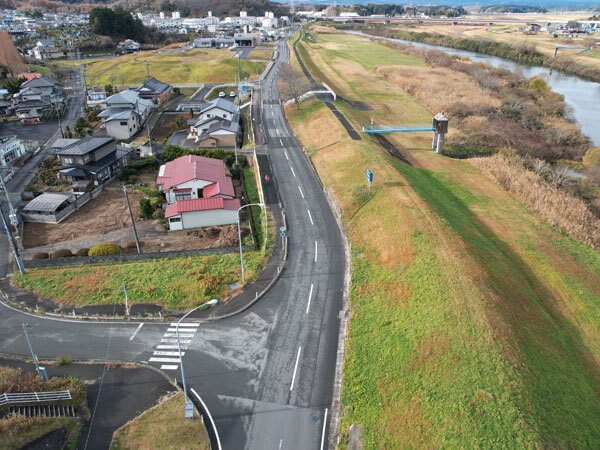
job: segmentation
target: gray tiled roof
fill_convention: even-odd
[[[88,136],[76,142],[61,149],[58,149],[54,152],[58,155],[83,155],[91,152],[111,142],[115,142],[114,138],[108,137],[96,137]]]
[[[48,193],[46,192],[35,198],[28,203],[24,208],[25,211],[32,211],[53,212],[57,210],[62,204],[70,198],[69,195],[54,193]]]
[[[160,94],[166,90],[170,89],[171,86],[158,80],[155,78],[151,78],[146,81],[143,84],[139,89],[140,90],[141,90],[145,88],[149,90]]]

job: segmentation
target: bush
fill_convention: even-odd
[[[59,249],[51,253],[50,258],[59,258],[72,257],[73,253],[68,249]]]
[[[163,218],[163,210],[161,209],[156,209],[152,214],[152,218],[155,219],[159,219]]]
[[[103,242],[105,243],[100,243],[94,246],[89,250],[88,255],[91,256],[117,255],[121,253],[121,248],[116,244],[112,242]]]
[[[45,252],[38,252],[33,255],[33,259],[36,260],[46,259],[49,258],[49,254]]]
[[[160,197],[150,197],[149,202],[151,206],[153,209],[157,209],[162,203],[162,198]]]
[[[146,219],[151,217],[152,215],[153,209],[150,203],[150,200],[146,198],[142,198],[144,199],[140,199],[139,203],[140,207],[140,213],[141,217],[146,218]]]
[[[58,366],[67,366],[71,364],[72,362],[72,357],[67,355],[60,355],[58,358],[57,362]]]
[[[82,249],[78,249],[75,253],[76,256],[85,257],[83,256],[88,256],[89,250],[88,248],[80,248]]]

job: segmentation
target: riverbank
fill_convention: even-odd
[[[428,447],[473,447],[598,446],[600,433],[599,382],[593,362],[600,356],[600,337],[597,332],[600,291],[600,254],[587,246],[570,239],[537,218],[469,162],[433,154],[430,133],[389,135],[389,141],[406,162],[392,157],[376,138],[364,135],[361,141],[352,140],[323,103],[313,101],[286,110],[292,127],[311,158],[326,189],[332,190],[343,212],[343,221],[352,246],[351,318],[344,370],[340,448],[346,445],[351,424],[358,424],[364,448]],[[320,33],[312,29],[316,42],[301,41],[303,61],[318,81],[324,81],[346,99],[365,102],[374,110],[362,111],[340,101],[335,105],[358,130],[375,114],[378,123],[428,123],[433,113],[423,102],[383,75],[424,70],[425,60],[356,36]],[[376,175],[370,190],[363,175],[367,167]]]
[[[355,25],[351,26],[339,24],[335,28],[342,29],[349,29],[366,32],[378,36],[436,45],[495,56],[519,63],[543,67],[596,82],[600,82],[600,68],[594,67],[576,62],[567,57],[555,58],[536,50],[534,46],[522,45],[517,46],[493,40],[474,37],[455,37],[448,35],[423,31],[416,32],[404,29],[392,28],[382,26],[375,26]]]

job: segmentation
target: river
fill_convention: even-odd
[[[573,116],[580,125],[583,133],[590,138],[595,145],[600,145],[600,83],[584,80],[572,75],[568,75],[542,67],[525,65],[501,58],[475,52],[455,49],[441,46],[377,36],[355,31],[345,31],[346,33],[385,40],[402,44],[442,51],[449,54],[469,57],[472,61],[484,63],[493,67],[501,67],[514,72],[519,72],[527,78],[542,75],[554,91],[564,95],[565,101],[570,108]]]

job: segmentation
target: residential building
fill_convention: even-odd
[[[254,47],[261,44],[262,38],[261,33],[236,33],[234,36],[235,45],[242,47]]]
[[[137,90],[141,99],[152,100],[156,104],[160,104],[169,99],[171,92],[172,86],[166,83],[160,81],[153,77],[151,77],[142,84]]]
[[[86,100],[87,106],[93,107],[99,105],[104,106],[104,102],[107,98],[107,94],[103,88],[98,89],[100,90],[91,90],[91,89],[87,91],[87,98]]]
[[[203,198],[221,197],[230,199],[235,197],[234,187],[231,178],[226,175],[225,165],[222,160],[194,155],[186,155],[160,166],[157,181],[158,188],[164,192],[168,204],[174,203],[180,200]]]
[[[203,104],[200,114],[199,120],[203,120],[217,117],[221,119],[229,120],[229,121],[233,120],[235,115],[239,113],[239,107],[233,102],[220,97]]]
[[[200,199],[194,199],[182,200],[167,206],[165,212],[165,217],[169,223],[169,230],[171,231],[211,226],[215,226],[233,224],[237,223],[237,212],[240,207],[240,201],[236,199],[212,198],[204,198]]]
[[[55,81],[42,77],[35,77],[28,80],[22,84],[18,93],[13,96],[14,109],[20,120],[24,122],[37,123],[45,112],[54,109],[62,110],[63,102],[62,89]]]
[[[22,215],[24,220],[28,222],[35,222],[58,223],[69,215],[75,209],[71,202],[76,198],[72,195],[57,193],[45,192],[32,200],[23,208]]]
[[[130,39],[126,39],[125,41],[122,41],[118,43],[117,48],[123,50],[127,53],[131,53],[135,52],[140,51],[141,47],[141,44],[135,41]]]
[[[49,103],[45,102],[41,100],[28,100],[19,103],[14,106],[14,110],[21,122],[28,123],[38,123],[45,111],[49,111],[54,107]]]
[[[46,40],[39,40],[35,47],[27,52],[36,59],[43,61],[65,57],[65,53],[57,48],[52,41]],[[48,44],[41,43],[42,41],[51,42]]]
[[[238,145],[239,127],[239,123],[220,119],[216,122],[211,124],[207,129],[198,134],[195,140],[197,147],[204,148],[236,148]]]
[[[14,136],[7,137],[0,137],[0,166],[8,166],[10,162],[17,158],[25,154],[25,147],[21,141]]]
[[[152,101],[141,98],[139,92],[135,90],[126,90],[108,97],[103,103],[105,109],[98,116],[102,121],[108,135],[118,139],[128,139],[139,131],[146,121],[151,110]]]
[[[59,177],[66,179],[71,182],[86,180],[93,181],[97,185],[119,175],[122,171],[132,160],[134,153],[134,149],[117,146],[114,138],[106,137],[95,137],[89,136],[71,143],[67,142],[63,147],[54,150],[60,161]]]

